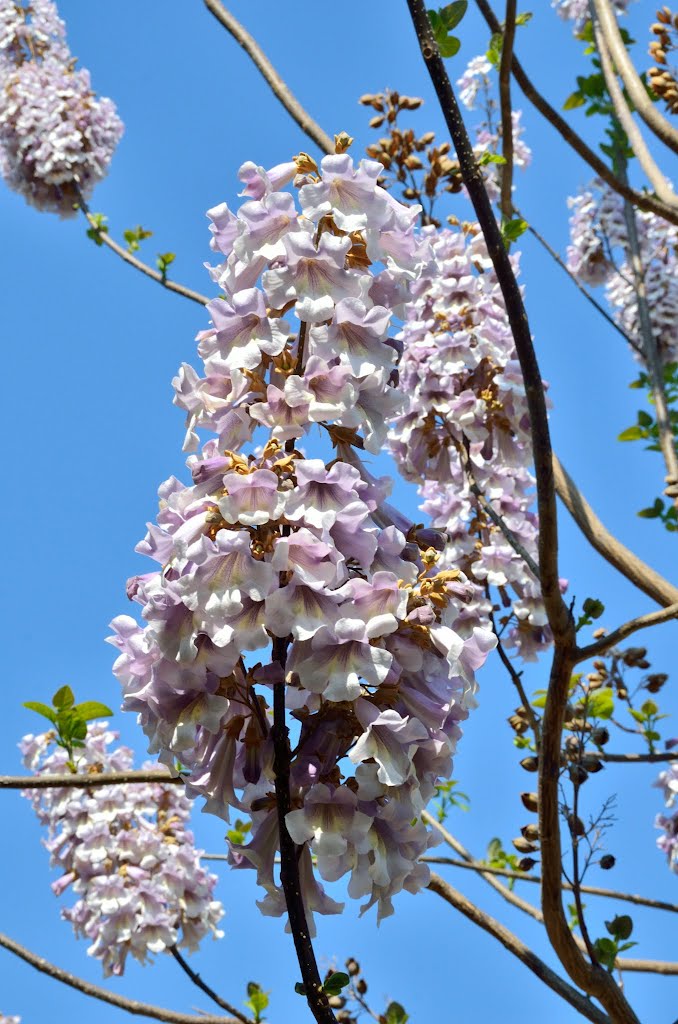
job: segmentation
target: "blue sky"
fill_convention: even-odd
[[[20,702],[46,698],[67,682],[79,697],[119,704],[110,648],[103,643],[111,617],[127,609],[124,580],[147,565],[132,549],[155,512],[157,484],[182,468],[182,415],[172,405],[171,379],[181,361],[194,359],[194,335],[207,325],[201,308],[164,291],[85,238],[84,224],[37,213],[4,188],[0,192],[2,302],[0,332],[6,343],[2,441],[5,448],[3,670],[0,772],[19,772],[17,739],[40,726]],[[205,210],[223,200],[237,205],[237,167],[247,159],[271,165],[311,146],[266,88],[249,61],[198,0],[121,0],[116,4],[61,0],[72,50],[91,71],[95,90],[114,99],[127,128],[108,178],[96,192],[90,208],[106,213],[115,236],[139,223],[155,232],[143,252],[176,251],[175,277],[209,295],[211,284],[202,264],[210,258]],[[662,471],[658,458],[614,440],[635,418],[639,395],[626,387],[637,371],[623,341],[589,307],[550,259],[525,236],[522,280],[543,374],[551,383],[554,447],[606,524],[651,563],[667,571],[674,562],[671,537],[634,514],[657,494]],[[391,997],[403,1003],[415,1020],[501,1021],[511,1024],[546,1013],[555,1024],[573,1021],[576,1015],[503,950],[430,893],[398,898],[396,915],[377,930],[373,914],[360,920],[351,905],[343,917],[320,920],[316,950],[322,965],[356,955],[365,969],[376,1009]],[[329,133],[345,129],[356,137],[356,155],[373,138],[357,96],[389,86],[426,99],[415,124],[446,138],[402,3],[248,4],[242,0],[230,7],[254,32],[293,90]],[[532,780],[520,770],[505,721],[517,702],[497,660],[481,672],[480,708],[470,720],[456,760],[455,776],[471,798],[471,813],[454,812],[449,827],[479,856],[495,834],[508,843],[527,819],[517,795]],[[231,1002],[240,1002],[251,978],[272,991],[271,1021],[311,1019],[292,987],[299,974],[282,922],[259,916],[252,877],[220,867],[219,897],[227,909],[224,940],[206,944],[192,964]],[[40,835],[29,806],[15,791],[2,794],[6,837],[0,856],[5,883],[0,929],[74,973],[98,982],[101,972],[59,916]],[[619,865],[590,881],[677,901],[678,884],[654,849],[653,817],[662,805],[651,767],[622,768],[597,775],[591,809],[616,792],[618,823],[609,843]],[[534,164],[517,182],[522,213],[563,252],[568,237],[565,198],[592,177],[587,168],[519,97]],[[0,951],[0,1012],[21,1014],[26,1024],[63,1024],[88,1013],[100,1024],[123,1020],[122,1011],[86,1000]],[[529,26],[519,30],[517,47],[524,64],[558,107],[586,67],[568,30],[543,1]],[[598,596],[608,606],[602,622],[609,627],[652,607],[585,545],[563,511],[561,570],[577,599]],[[112,987],[125,994],[178,1009],[211,1008],[166,956],[150,969],[133,965]],[[503,920],[555,967],[539,928],[468,873],[446,869],[451,883]],[[631,975],[625,989],[642,1019],[672,1020],[678,1000],[678,980]],[[678,959],[675,924],[667,914],[633,911],[638,955]],[[487,33],[473,14],[462,26],[462,52],[449,64],[452,78],[487,44]],[[677,627],[665,624],[651,636],[650,656],[657,671],[671,671]],[[223,851],[223,824],[195,813],[198,843],[213,852]],[[131,716],[114,715],[116,727],[143,760],[145,743]],[[621,906],[607,907],[589,902],[594,935]],[[414,512],[411,489],[397,484],[395,494],[404,511]],[[544,685],[545,663],[526,674],[528,690]],[[593,141],[598,128],[574,111],[572,121]],[[636,10],[630,26],[640,40],[647,34]],[[452,199],[448,211],[469,216],[461,201]]]

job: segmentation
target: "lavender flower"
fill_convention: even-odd
[[[157,782],[137,785],[33,790],[23,790],[49,834],[45,844],[51,855],[51,865],[62,872],[52,887],[57,896],[70,888],[78,898],[72,906],[62,909],[62,916],[71,923],[77,936],[85,936],[91,943],[88,954],[102,961],[104,976],[123,974],[128,953],[144,964],[150,955],[175,945],[195,951],[206,934],[222,937],[217,925],[224,912],[221,903],[212,898],[217,878],[202,867],[192,834],[187,828],[192,804],[179,786]],[[126,746],[109,749],[117,736],[104,721],[89,724],[86,741],[77,762],[78,772],[126,771],[132,767],[132,753]],[[68,755],[63,749],[52,750],[54,733],[25,736],[20,744],[26,767],[40,776],[66,772]]]
[[[136,712],[153,750],[170,766],[178,756],[188,772],[189,792],[206,797],[206,810],[228,819],[231,808],[251,818],[251,842],[230,848],[234,867],[255,869],[266,896],[259,904],[263,914],[284,914],[286,904],[273,867],[279,844],[271,731],[271,687],[285,681],[287,708],[298,732],[291,758],[289,831],[302,848],[299,865],[306,912],[338,913],[342,906],[327,896],[315,875],[332,882],[349,873],[349,894],[377,906],[379,918],[393,912],[392,897],[403,889],[414,892],[426,884],[429,870],[417,861],[434,840],[419,817],[441,776],[448,776],[461,722],[473,705],[474,672],[495,642],[487,629],[456,630],[473,587],[430,546],[430,538],[387,504],[391,481],[370,476],[359,453],[382,451],[389,419],[405,405],[394,372],[397,355],[389,337],[391,319],[404,311],[410,293],[434,261],[430,237],[415,234],[417,211],[402,206],[377,184],[382,166],[338,153],[317,166],[304,154],[269,171],[247,163],[240,171],[247,199],[235,214],[224,203],[210,211],[213,249],[225,258],[209,272],[225,297],[210,304],[213,326],[197,338],[205,376],[185,365],[175,381],[176,403],[187,412],[186,449],[197,450],[202,428],[218,436],[188,458],[192,487],[172,479],[162,485],[159,517],[138,549],[159,561],[161,570],[131,581],[127,591],[142,608],[143,627],[128,615],[114,619],[115,671],[124,689],[124,708]],[[315,434],[328,455],[310,459],[301,445]],[[274,190],[296,173],[297,196]],[[287,650],[285,667],[273,656],[272,643]]]
[[[678,809],[671,815],[658,814],[655,820],[655,827],[662,830],[662,834],[657,839],[657,847],[666,855],[669,868],[674,872],[678,873]],[[658,788],[663,789],[665,803],[667,808],[673,808],[678,798],[678,764],[673,763],[668,769],[661,772],[653,785]]]
[[[123,128],[112,101],[106,98],[97,99],[91,89],[89,73],[86,69],[76,70],[66,42],[64,24],[59,18],[55,4],[49,0],[34,0],[24,6],[11,0],[0,0],[0,170],[9,187],[23,195],[31,205],[66,216],[72,215],[80,195],[88,197],[99,180],[104,177]]]

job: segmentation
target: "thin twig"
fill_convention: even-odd
[[[184,778],[175,777],[158,770],[138,770],[88,774],[69,773],[33,776],[0,776],[0,789],[12,789],[31,790],[67,787],[74,788],[86,788],[102,786],[151,783],[174,784],[184,784]]]
[[[500,893],[504,899],[539,922],[543,923],[541,911],[515,893],[505,885],[498,881],[491,872],[486,872],[481,867],[478,872],[490,886]],[[421,814],[422,819],[437,830],[449,846],[453,849],[468,863],[477,863],[473,857],[449,831],[428,812],[424,810]]]
[[[678,602],[658,611],[640,616],[623,624],[619,627],[597,641],[577,650],[575,659],[577,663],[599,656],[627,637],[640,630],[675,619],[678,615]]]
[[[678,213],[649,193],[641,193],[620,182],[608,166],[583,140],[537,90],[514,54],[512,64],[512,73],[520,88],[526,97],[561,136],[595,172],[602,179],[617,193],[629,199],[637,208],[655,213],[671,223],[678,224]],[[501,26],[487,0],[476,0],[477,5],[492,33],[501,33]]]
[[[490,866],[479,861],[441,857],[427,855],[421,858],[422,862],[453,866],[484,874],[491,874],[515,880],[537,884],[541,884],[541,876],[503,868]],[[678,905],[633,894],[626,893],[595,886],[584,885],[580,887],[582,893],[631,903],[632,904],[674,913],[678,913]],[[222,859],[221,855],[204,855],[202,859]],[[562,888],[572,892],[572,885],[568,882],[563,882]],[[224,854],[223,859],[228,859]]]
[[[553,464],[556,492],[591,545],[619,572],[624,576],[636,587],[653,599],[656,603],[665,607],[678,602],[678,589],[645,563],[610,533],[593,510],[577,486],[554,453]]]
[[[97,238],[117,255],[127,263],[161,285],[166,289],[199,304],[204,307],[211,299],[179,283],[169,279],[158,271],[144,263],[129,252],[109,235],[108,231],[102,229],[90,212],[84,200],[80,197],[79,206],[92,229],[97,232]]]
[[[600,65],[608,92],[617,118],[628,138],[629,143],[643,170],[659,199],[674,209],[678,209],[678,198],[652,156],[639,129],[634,120],[616,76],[609,49],[603,34],[599,20],[593,9],[594,16],[592,19],[596,44],[600,60]],[[593,0],[589,4],[594,8]]]
[[[663,763],[678,760],[678,750],[674,751],[668,751],[660,752],[635,754],[637,753],[621,754],[603,752],[597,753],[598,758],[610,763],[630,764],[647,763]]]
[[[211,1015],[196,1016],[167,1009],[124,997],[78,977],[58,967],[44,958],[32,952],[4,934],[0,934],[0,946],[11,952],[41,972],[87,995],[136,1015],[149,1017],[170,1024],[238,1024],[233,1018],[218,1017]]]
[[[571,1005],[584,1017],[596,1024],[611,1024],[610,1019],[584,996],[553,971],[513,933],[495,919],[481,910],[439,876],[433,872],[428,888],[434,892],[474,923],[497,939],[503,946],[523,963],[542,981],[562,998]]]
[[[648,96],[646,89],[630,59],[609,0],[593,0],[595,10],[604,39],[631,101],[639,115],[654,134],[674,153],[678,154],[678,131],[674,128]]]
[[[531,222],[528,222],[528,230],[567,275],[575,286],[587,300],[597,311],[626,341],[638,354],[642,354],[641,349],[637,342],[628,334],[623,329],[569,269],[559,254],[534,227]],[[520,211],[516,210],[516,215],[521,216]]]
[[[501,639],[497,630],[495,618],[492,608],[490,608],[489,616],[492,629],[497,639],[497,653],[509,676],[521,700],[521,704],[524,708],[535,738],[535,744],[538,750],[540,739],[540,725],[539,720],[523,686],[521,677],[522,673],[518,672],[506,652]],[[489,585],[486,584],[485,589],[488,600],[491,605]]]
[[[502,47],[499,70],[499,90],[500,102],[503,164],[501,169],[500,206],[503,218],[511,220],[513,208],[512,197],[513,162],[513,126],[511,96],[511,70],[516,24],[516,14],[517,0],[506,0],[504,24],[502,38]]]
[[[204,0],[205,6],[246,52],[261,73],[275,95],[305,134],[322,150],[329,155],[335,153],[335,146],[333,141],[323,130],[296,99],[253,37],[219,0]]]
[[[209,986],[205,983],[199,974],[195,972],[180,952],[176,946],[172,946],[168,950],[182,969],[196,986],[202,990],[209,998],[243,1024],[255,1024],[255,1022],[236,1007],[229,1003],[220,996]]]

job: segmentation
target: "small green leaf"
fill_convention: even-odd
[[[255,1022],[260,1023],[263,1013],[269,1004],[269,994],[262,989],[256,982],[249,982],[247,988],[248,1000],[244,1003],[253,1013]]]
[[[52,703],[57,710],[65,710],[73,707],[75,698],[70,687],[66,685],[60,688],[54,695],[52,699]]]
[[[517,240],[528,229],[528,224],[523,218],[516,218],[504,222],[501,227],[502,236],[505,244],[509,244]]]
[[[652,717],[656,716],[659,710],[657,705],[653,700],[647,699],[641,706],[641,710],[646,717]]]
[[[567,111],[570,110],[575,109],[583,105],[586,101],[584,97],[580,91],[576,91],[569,96],[563,105],[563,110]]]
[[[499,154],[497,154],[485,151],[477,161],[480,166],[484,166],[490,164],[506,164],[506,159]]]
[[[640,426],[645,427],[650,427],[654,423],[652,416],[647,412],[643,410],[639,410],[637,416],[637,421]]]
[[[516,17],[516,26],[523,26],[527,24],[533,17],[533,13],[528,11],[520,14]]]
[[[454,2],[447,4],[444,8],[439,8],[438,12],[446,30],[450,31],[458,25],[464,17],[468,8],[468,0],[454,0]]]
[[[304,996],[306,995],[306,990],[305,985],[301,982],[297,982],[294,986],[294,991],[298,994]]]
[[[95,701],[87,701],[76,705],[73,709],[83,720],[88,721],[93,719],[112,716],[113,712],[105,704]]]
[[[386,1007],[385,1016],[386,1024],[405,1024],[409,1020],[409,1016],[402,1005],[397,1002],[393,1001]]]
[[[342,989],[350,983],[349,975],[343,972],[335,972],[327,978],[323,984],[323,989],[327,995],[332,996],[339,995]]]
[[[590,717],[600,719],[609,719],[614,711],[614,702],[613,693],[611,688],[604,688],[593,692],[588,699],[588,712]]]
[[[441,57],[446,58],[450,58],[456,55],[460,48],[461,44],[460,39],[454,36],[448,36],[444,39],[437,41]]]
[[[48,706],[40,702],[28,701],[30,702],[24,702],[22,706],[39,714],[46,718],[52,723],[56,723],[56,713]]]
[[[623,442],[643,439],[647,437],[647,432],[637,425],[635,425],[628,428],[618,435],[618,440]]]

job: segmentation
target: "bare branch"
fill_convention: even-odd
[[[93,216],[84,200],[80,197],[79,206],[91,227],[97,232],[97,238],[117,255],[127,263],[161,285],[166,289],[199,304],[204,307],[211,299],[183,285],[165,277],[158,271],[139,260],[111,237],[107,231],[102,230]]]
[[[144,1016],[171,1024],[240,1024],[233,1019],[208,1015],[195,1016],[167,1009],[124,997],[78,977],[58,967],[42,957],[34,953],[0,932],[0,946],[11,952],[41,972],[89,996],[110,1004],[135,1015]]]
[[[526,74],[521,64],[514,54],[512,64],[512,73],[521,90],[527,98],[562,137],[595,172],[604,181],[617,193],[627,198],[639,209],[646,210],[654,213],[671,223],[678,224],[678,212],[673,210],[654,196],[636,191],[629,186],[619,181],[607,164],[591,149],[539,92]],[[478,8],[493,33],[501,33],[501,26],[487,0],[476,0]]]
[[[421,858],[423,862],[457,867],[484,874],[490,874],[535,884],[542,884],[540,876],[498,867],[492,867],[481,862],[472,860],[438,857],[428,855]],[[582,893],[625,902],[632,904],[674,913],[678,913],[678,905],[637,895],[594,886],[582,885],[580,888]],[[202,859],[227,859],[226,855],[204,855]],[[572,892],[572,885],[568,882],[563,882],[562,888]]]
[[[471,921],[494,937],[550,988],[576,1009],[582,1016],[596,1024],[610,1024],[610,1019],[587,998],[554,972],[530,949],[513,933],[495,919],[478,908],[437,874],[433,873],[428,887]]]
[[[490,886],[494,888],[508,902],[541,923],[543,923],[543,918],[540,910],[527,901],[523,899],[495,878],[493,873],[486,871],[480,865],[478,872]],[[472,856],[454,836],[445,829],[443,825],[439,822],[428,812],[424,810],[421,815],[422,819],[436,829],[448,845],[458,853],[468,865],[477,863]]]
[[[249,1018],[236,1007],[229,1003],[220,996],[209,986],[205,983],[199,974],[195,972],[180,952],[176,946],[172,946],[168,950],[182,969],[196,986],[200,989],[221,1008],[225,1010],[243,1024],[256,1024],[253,1020]]]
[[[678,603],[678,589],[645,563],[610,533],[602,523],[554,453],[553,462],[555,484],[558,495],[591,545],[616,569],[640,590],[664,607]]]
[[[572,627],[570,614],[561,597],[557,560],[558,546],[556,509],[549,428],[542,380],[532,341],[529,325],[521,294],[499,229],[485,187],[451,84],[434,38],[423,0],[408,0],[408,5],[423,57],[436,92],[455,148],[463,180],[475,210],[502,293],[522,372],[530,418],[537,488],[537,502],[540,526],[539,537],[539,575],[543,599],[551,628],[555,637],[566,635]]]
[[[639,115],[654,134],[674,153],[678,154],[678,132],[651,101],[643,84],[627,52],[613,11],[608,0],[592,0],[606,45],[632,102]]]
[[[569,269],[559,254],[534,227],[531,222],[528,222],[528,230],[567,275],[575,286],[587,300],[608,323],[612,327],[617,331],[638,354],[642,354],[641,348],[633,338],[625,332],[622,328]],[[520,212],[516,208],[515,213],[520,217]]]
[[[640,616],[623,624],[599,640],[583,648],[579,648],[576,653],[576,663],[585,661],[590,658],[599,656],[627,637],[638,631],[670,620],[678,617],[678,602],[658,611]]]
[[[334,142],[308,113],[294,96],[253,37],[219,0],[204,0],[205,6],[246,52],[269,85],[274,94],[301,129],[317,146],[327,154],[333,154],[335,150]]]
[[[84,774],[70,773],[34,776],[0,776],[0,789],[22,789],[30,790],[68,787],[75,788],[86,788],[113,785],[139,784],[146,783],[184,784],[182,777],[175,777],[158,770],[134,770],[104,773]]]
[[[628,107],[622,90],[619,85],[608,47],[604,38],[598,18],[594,16],[593,23],[596,44],[601,62],[601,68],[617,119],[626,133],[630,144],[646,176],[660,199],[669,206],[678,210],[678,197],[652,157],[641,133]]]
[[[640,763],[653,763],[670,762],[678,759],[678,751],[666,751],[662,752],[638,754],[633,753],[625,754],[620,754],[604,752],[596,755],[606,762],[615,763],[633,764]]]
[[[502,138],[502,154],[505,162],[501,170],[501,180],[500,207],[503,217],[510,221],[513,212],[512,195],[513,163],[513,126],[511,96],[511,68],[516,25],[516,12],[517,0],[506,0],[505,15],[499,71],[499,88]]]

